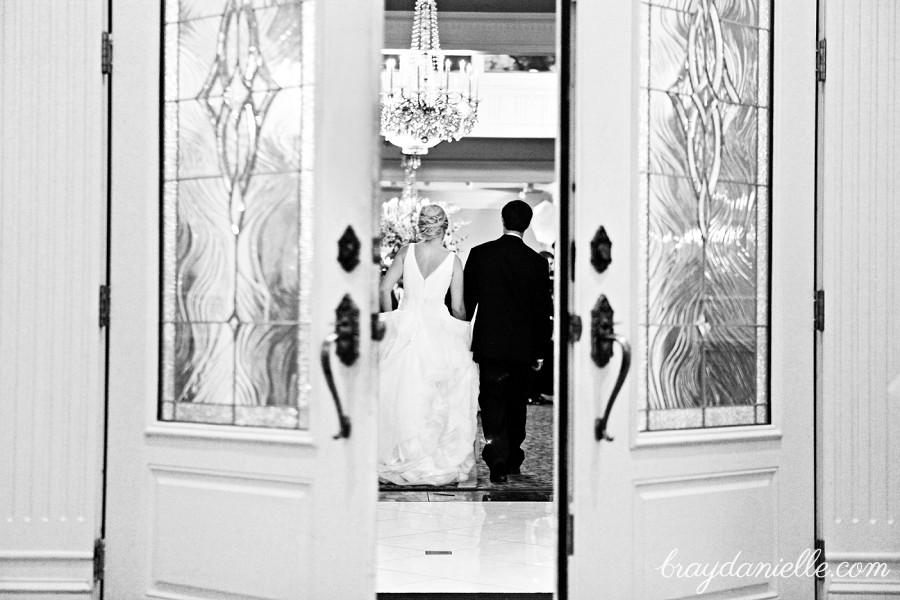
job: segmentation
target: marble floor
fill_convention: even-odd
[[[556,560],[556,524],[553,503],[547,502],[379,502],[378,511],[377,592],[382,593],[460,593],[491,593],[553,592],[555,584]]]

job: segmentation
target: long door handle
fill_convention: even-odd
[[[608,402],[603,416],[596,419],[595,424],[595,438],[598,442],[602,440],[609,441],[613,441],[613,437],[607,433],[607,428],[611,412],[617,397],[623,385],[629,371],[631,362],[631,348],[629,343],[624,337],[612,334],[603,334],[599,336],[601,340],[614,343],[619,345],[622,351],[622,358],[617,379]]]
[[[321,350],[321,362],[324,375],[329,389],[332,395],[337,413],[340,426],[339,432],[333,436],[334,439],[349,438],[351,431],[351,419],[344,413],[341,400],[337,390],[331,364],[332,348],[336,344],[339,337],[337,333],[331,333],[324,339]]]
[[[596,440],[614,441],[612,437],[607,432],[609,418],[616,399],[627,376],[631,361],[631,347],[627,340],[623,337],[614,334],[614,312],[606,296],[601,294],[591,312],[591,356],[597,368],[604,368],[609,362],[613,355],[613,345],[618,344],[622,350],[622,358],[618,377],[606,406],[603,416],[595,420],[595,436]]]

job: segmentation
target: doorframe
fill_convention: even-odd
[[[557,131],[556,168],[558,182],[558,230],[554,277],[555,309],[555,350],[557,363],[554,394],[557,413],[556,449],[557,461],[555,472],[557,515],[557,580],[555,596],[558,600],[567,600],[569,579],[568,559],[572,548],[573,529],[570,515],[571,473],[570,447],[571,414],[569,407],[572,400],[570,385],[573,376],[571,356],[573,351],[572,328],[573,312],[571,290],[574,279],[574,266],[575,243],[572,239],[572,199],[574,176],[574,163],[571,159],[572,133],[572,118],[571,101],[573,64],[575,1],[557,0],[556,6],[559,118]]]
[[[100,465],[101,471],[99,497],[99,547],[94,549],[94,564],[95,576],[94,597],[98,600],[104,600],[104,568],[107,509],[108,504],[107,491],[109,441],[110,369],[110,330],[112,325],[109,317],[111,298],[107,296],[106,316],[107,320],[104,330],[102,401],[101,454]],[[105,74],[106,92],[106,129],[105,133],[106,149],[104,178],[106,187],[105,200],[106,221],[105,226],[106,237],[105,244],[105,285],[108,293],[111,289],[112,225],[112,205],[113,117],[113,83],[112,54],[109,55],[109,72]],[[104,5],[106,13],[105,33],[109,36],[110,49],[113,42],[113,0],[105,0]]]
[[[824,562],[824,466],[824,375],[823,371],[824,357],[823,334],[814,325],[813,332],[813,423],[814,427],[813,436],[814,449],[813,453],[814,483],[813,503],[814,517],[814,548],[822,553],[816,560]],[[824,101],[825,87],[817,72],[813,81],[816,87],[815,102],[815,151],[814,200],[814,294],[824,289],[824,205],[824,136],[825,126]],[[826,32],[825,23],[826,9],[825,0],[816,0],[816,41],[824,40]],[[825,597],[824,578],[816,578],[814,595],[817,600]],[[817,300],[814,296],[813,318],[816,320]]]

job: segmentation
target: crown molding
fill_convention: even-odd
[[[555,24],[555,13],[498,13],[476,12],[440,12],[439,17],[441,48],[445,50],[465,50],[490,54],[531,55],[554,55],[556,51]],[[390,11],[385,13],[385,24],[384,47],[392,50],[409,48],[413,13],[408,11]]]

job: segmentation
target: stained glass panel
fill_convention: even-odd
[[[301,429],[308,427],[308,295],[311,193],[308,155],[312,142],[312,0],[169,0],[165,2],[164,57],[162,244],[162,374],[159,416],[161,420],[244,426]]]
[[[642,399],[639,422],[640,431],[716,427],[768,423],[768,234],[769,114],[770,0],[645,0],[640,6],[640,117],[641,222],[642,315],[640,343],[645,356],[640,365]]]

